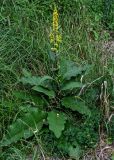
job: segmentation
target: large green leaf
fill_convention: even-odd
[[[28,138],[33,135],[33,134],[37,132],[42,128],[44,120],[46,117],[46,113],[42,111],[37,110],[39,109],[35,109],[29,112],[30,113],[25,114],[25,116],[19,119],[10,126],[6,135],[3,139],[0,144],[2,146],[6,146],[14,142],[16,142],[22,138]]]
[[[62,132],[64,129],[66,120],[67,120],[66,116],[62,113],[59,113],[52,111],[48,113],[48,119],[47,117],[49,125],[49,129],[54,132],[55,136],[58,138],[61,136]]]
[[[82,83],[73,81],[69,81],[71,82],[64,83],[62,87],[61,86],[61,90],[65,91],[66,90],[71,90],[76,88],[80,88],[84,85]]]
[[[34,86],[35,85],[39,85],[40,80],[41,82],[41,77],[37,76],[34,76],[30,77],[23,77],[20,79],[20,83],[21,82],[24,84],[28,84]]]
[[[81,66],[78,65],[72,61],[66,60],[62,60],[60,64],[60,75],[61,75],[63,80],[69,80],[73,77],[75,77],[81,74],[82,74],[82,72],[87,70],[89,67],[89,65]]]
[[[70,157],[74,159],[79,160],[81,155],[82,155],[82,151],[79,145],[75,146],[77,147],[70,146],[68,150],[69,152],[68,153]]]
[[[23,91],[13,91],[14,98],[15,97],[18,99],[32,103],[35,105],[43,106],[42,105],[44,104],[44,100],[39,96],[34,94]]]
[[[66,107],[67,108],[69,108],[74,111],[78,111],[79,113],[84,114],[90,116],[91,114],[91,113],[90,109],[86,106],[84,102],[82,101],[77,100],[75,97],[66,97],[62,99],[62,105]]]
[[[69,156],[74,159],[79,160],[80,156],[81,157],[83,153],[83,151],[80,146],[76,141],[76,140],[72,142],[68,142],[64,137],[61,137],[61,139],[59,139],[58,147],[60,150],[65,152],[68,153]]]
[[[68,80],[72,77],[76,77],[78,75],[82,74],[82,72],[86,70],[86,67],[80,67],[82,66],[76,67],[78,66],[73,66],[73,67],[68,69],[67,71],[63,76],[64,79]]]
[[[49,76],[42,76],[44,77],[36,76],[32,76],[30,77],[23,77],[20,79],[20,83],[21,82],[24,84],[28,84],[34,86],[38,86],[39,85],[44,86],[44,84],[46,81],[53,80],[53,78]]]
[[[49,90],[43,87],[39,86],[34,86],[32,89],[36,91],[44,94],[50,97],[50,98],[54,98],[55,96],[55,92],[53,90]]]
[[[71,69],[74,65],[75,64],[71,61],[63,59],[63,60],[60,61],[60,67],[59,71],[60,75],[64,75],[69,69],[70,67]]]
[[[45,81],[49,80],[53,80],[53,78],[49,76],[43,76],[40,81],[40,85],[42,85]]]

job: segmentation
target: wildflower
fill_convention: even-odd
[[[60,42],[61,44],[62,38],[62,37],[60,33],[59,34],[59,30],[58,19],[59,15],[56,7],[55,6],[53,13],[53,26],[52,31],[49,36],[50,37],[50,41],[51,45],[53,45],[51,49],[53,52],[57,52],[59,47]]]
[[[51,32],[49,36],[50,38],[50,43],[53,43],[54,41],[54,34],[52,33]]]
[[[62,38],[61,34],[57,34],[56,37],[56,42],[61,43],[62,42]]]
[[[53,32],[57,33],[58,31],[58,12],[56,6],[53,12]]]

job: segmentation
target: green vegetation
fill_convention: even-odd
[[[70,1],[62,0],[55,1],[51,0],[44,1],[40,0],[15,0],[7,1],[2,0],[0,3],[1,8],[0,13],[0,43],[1,41],[0,50],[0,160],[24,160],[32,156],[32,158],[37,160],[46,157],[54,157],[78,159],[82,159],[83,155],[91,149],[95,149],[97,147],[100,137],[101,129],[112,144],[113,143],[114,137],[114,106],[114,55],[104,53],[103,50],[102,45],[109,40],[112,39],[110,32],[112,33],[114,28],[114,4],[112,0],[108,4],[106,0],[82,0],[78,1],[74,0]],[[53,16],[53,29],[52,26],[52,16],[55,3],[57,7],[55,18]],[[59,13],[59,27],[58,24],[58,16],[57,9]]]

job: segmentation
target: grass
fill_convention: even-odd
[[[50,27],[52,23],[52,16],[53,6],[51,1],[41,3],[35,0],[30,2],[25,0],[15,1],[14,0],[8,1],[3,0],[0,3],[1,8],[0,13],[0,45],[0,109],[0,140],[6,132],[7,128],[15,119],[21,115],[21,111],[20,107],[22,104],[13,97],[12,92],[19,87],[17,83],[18,79],[22,74],[22,69],[25,68],[31,71],[35,75],[44,75],[48,73],[48,63],[47,59],[49,50],[50,49],[49,38]],[[60,21],[62,36],[63,37],[62,44],[60,48],[60,53],[62,57],[70,59],[76,61],[77,64],[83,63],[88,64],[88,63],[93,65],[93,70],[92,68],[91,74],[86,77],[86,81],[90,83],[95,81],[102,76],[108,73],[107,72],[106,68],[110,69],[111,67],[113,70],[113,63],[108,56],[103,62],[102,59],[103,55],[101,50],[97,44],[107,40],[102,34],[103,26],[100,20],[100,16],[96,21],[96,14],[88,11],[87,5],[82,2],[76,3],[76,12],[75,9],[75,5],[70,7],[71,3],[67,4],[58,1],[59,8],[60,12]],[[43,149],[42,146],[43,146],[42,142],[39,143],[40,139],[38,141],[37,134],[34,138],[27,141],[22,140],[18,143],[13,145],[9,148],[4,148],[1,152],[0,158],[6,160],[14,160],[18,159],[23,160],[29,155],[33,154],[34,159],[38,159],[37,154],[36,144],[41,144],[38,149],[42,156],[51,155],[51,153],[45,153],[45,144]],[[114,75],[110,75],[112,79]],[[64,12],[61,11],[64,7]]]

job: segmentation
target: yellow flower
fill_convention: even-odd
[[[56,7],[55,6],[53,13],[53,31],[57,33],[58,31],[58,12]]]
[[[61,34],[57,34],[56,37],[56,42],[61,43],[62,42],[62,38]]]
[[[52,31],[49,36],[50,37],[50,41],[51,45],[53,45],[51,49],[52,51],[57,52],[57,51],[59,47],[60,42],[61,44],[62,38],[62,37],[60,33],[59,34],[58,20],[59,15],[56,7],[55,6],[53,13],[53,26]]]
[[[50,43],[53,43],[54,41],[54,34],[52,33],[51,32],[49,36],[50,38]]]

